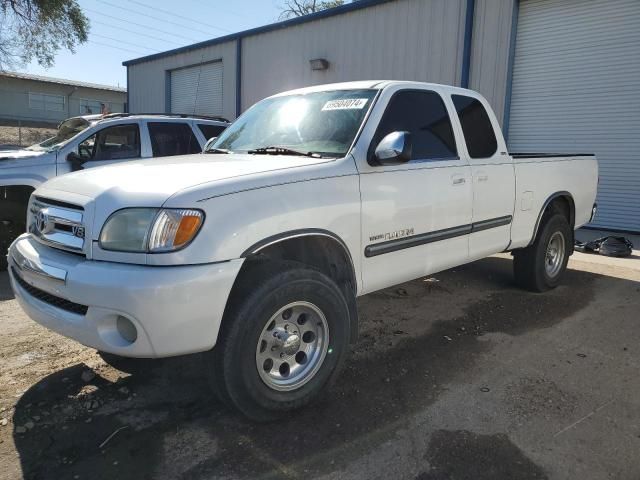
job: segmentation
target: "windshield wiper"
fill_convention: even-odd
[[[269,146],[267,147],[261,147],[253,149],[247,151],[248,154],[269,155],[293,155],[306,156],[316,158],[320,158],[322,157],[319,153],[310,151],[306,152],[300,151],[286,147],[278,146]]]
[[[211,148],[205,151],[204,152],[204,153],[209,154],[228,154],[232,153],[231,150],[218,148]]]

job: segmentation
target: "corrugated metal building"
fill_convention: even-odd
[[[102,104],[112,113],[125,111],[126,89],[117,87],[22,73],[10,72],[0,72],[0,120],[6,120],[49,123],[56,124],[68,117],[101,112]]]
[[[213,114],[234,118],[256,101],[279,91],[315,84],[364,79],[404,79],[442,83],[472,88],[484,94],[493,105],[513,151],[594,152],[600,158],[601,173],[598,202],[601,208],[592,226],[640,232],[640,22],[640,0],[361,0],[333,9],[126,62],[128,79],[128,103],[131,112],[154,111]]]

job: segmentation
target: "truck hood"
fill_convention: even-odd
[[[0,150],[0,161],[10,159],[17,159],[24,158],[35,157],[43,155],[48,152],[42,151],[35,151],[23,149],[16,150]]]
[[[202,186],[203,196],[210,193],[215,184],[237,179],[291,168],[309,166],[321,163],[330,162],[334,159],[291,156],[255,155],[237,154],[196,154],[150,159],[88,169],[54,178],[43,185],[43,190],[53,190],[72,193],[93,199],[104,207],[113,206],[112,211],[118,208],[137,206],[161,206],[169,197],[187,188]]]

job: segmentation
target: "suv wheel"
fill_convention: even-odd
[[[4,271],[7,267],[7,255],[9,247],[14,240],[25,231],[25,226],[23,222],[14,222],[10,220],[0,220],[0,271]]]
[[[336,376],[346,353],[349,340],[349,308],[341,290],[329,277],[304,265],[291,262],[269,262],[245,272],[236,287],[224,318],[216,347],[210,353],[210,380],[221,399],[254,420],[263,421],[274,419],[284,412],[299,408],[313,401]]]

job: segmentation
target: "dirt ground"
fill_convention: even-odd
[[[11,296],[6,273],[0,274],[0,479],[57,479],[391,479],[636,479],[640,477],[640,256],[614,261],[575,253],[563,285],[551,292],[533,295],[513,287],[510,256],[498,256],[360,298],[361,335],[340,378],[317,404],[273,424],[254,424],[221,406],[209,391],[203,373],[203,358],[196,356],[154,363],[149,374],[129,376],[108,366],[91,350],[50,332],[27,319]]]
[[[23,146],[29,146],[41,142],[46,139],[55,135],[56,131],[55,126],[51,127],[21,127],[21,135],[20,135],[18,126],[6,126],[0,125],[0,145]]]

